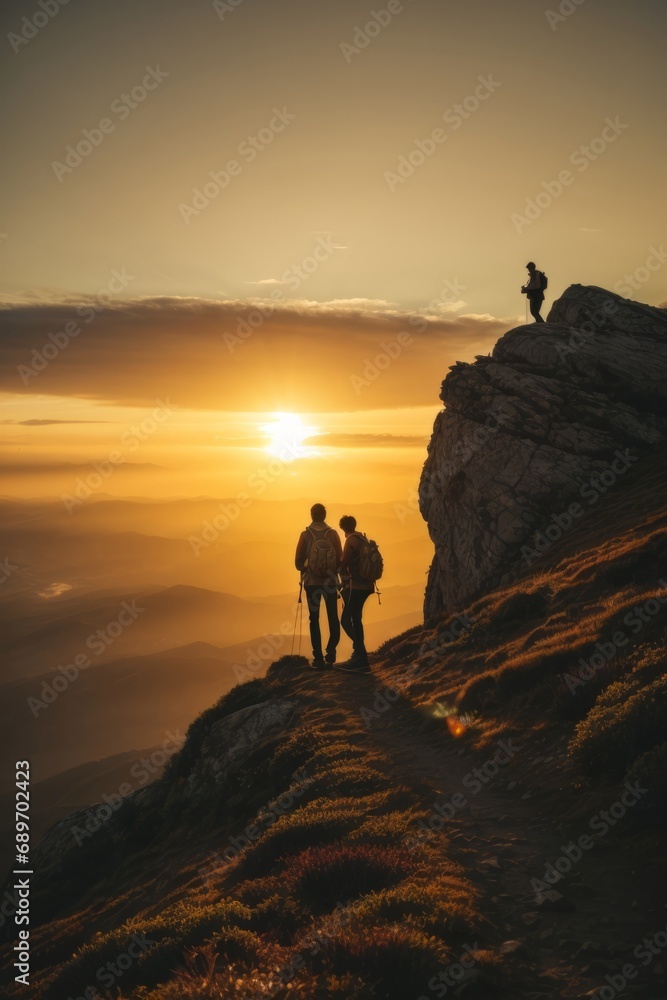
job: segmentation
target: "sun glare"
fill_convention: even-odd
[[[267,435],[268,441],[266,448],[268,453],[286,462],[292,461],[298,458],[311,457],[317,453],[314,448],[303,443],[319,431],[316,427],[306,425],[300,415],[293,413],[275,413],[271,422],[260,425],[260,429]]]

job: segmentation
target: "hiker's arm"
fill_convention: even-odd
[[[346,541],[340,560],[339,573],[349,575],[350,569],[350,563],[353,557],[356,546],[353,540],[353,536],[350,536]]]
[[[338,562],[340,565],[343,555],[343,551],[340,538],[338,532],[334,530],[333,533],[333,542]]]
[[[304,570],[307,559],[307,551],[305,534],[303,532],[299,538],[297,545],[295,557],[295,568],[301,572]]]

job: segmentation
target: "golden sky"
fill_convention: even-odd
[[[166,405],[169,417],[126,455],[106,485],[115,494],[235,493],[271,457],[273,415],[296,413],[314,440],[270,486],[276,497],[310,495],[319,488],[366,498],[379,490],[401,498],[419,473],[443,378],[450,363],[490,351],[497,338],[523,316],[524,264],[534,258],[550,277],[548,302],[572,282],[599,284],[656,305],[667,300],[665,200],[665,4],[660,0],[587,0],[577,5],[518,0],[453,4],[427,0],[380,0],[371,13],[366,3],[251,0],[194,4],[183,0],[112,0],[63,6],[46,19],[23,2],[3,4],[5,135],[0,223],[0,332],[2,424],[0,445],[9,493],[60,493],[95,461],[104,462],[135,422]]]

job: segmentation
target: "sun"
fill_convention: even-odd
[[[290,462],[298,458],[312,457],[317,451],[303,443],[318,432],[317,428],[306,424],[300,415],[293,413],[278,412],[271,415],[273,418],[270,422],[260,425],[260,429],[268,436],[268,442],[265,448],[267,452],[285,462]]]

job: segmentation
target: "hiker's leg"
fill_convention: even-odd
[[[327,613],[329,630],[329,642],[328,640],[326,651],[329,658],[335,657],[335,653],[340,639],[340,624],[338,615],[337,598],[337,590],[334,586],[325,588],[324,595],[324,599]]]
[[[351,591],[350,606],[350,611],[353,633],[353,653],[354,657],[361,657],[365,658],[367,655],[364,640],[364,631],[362,618],[364,605],[367,599],[370,595],[370,591],[357,589]]]
[[[343,609],[340,622],[343,629],[348,637],[354,640],[354,632],[351,613],[351,600],[350,600],[352,592],[349,586],[346,586],[343,591]]]
[[[542,304],[544,300],[536,297],[530,297],[530,311],[532,315],[536,322],[544,322],[543,318],[542,318],[540,313]]]
[[[322,589],[318,587],[305,587],[309,613],[309,619],[310,633],[314,659],[322,659],[323,655],[322,650],[322,642],[319,618],[320,607],[320,603],[322,595]]]

